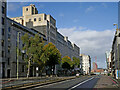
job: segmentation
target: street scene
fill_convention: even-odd
[[[119,90],[120,86],[120,1],[118,0],[110,2],[106,1],[107,2],[96,2],[92,0],[89,2],[79,1],[73,2],[69,1],[65,2],[58,1],[56,2],[51,0],[50,2],[36,1],[28,1],[30,0],[22,1],[0,0],[0,35],[0,89],[4,90],[15,89],[24,89],[28,90],[35,89],[63,89],[67,90],[86,89],[96,90],[97,89],[117,89]]]

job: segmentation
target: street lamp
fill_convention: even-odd
[[[118,64],[118,81],[119,79],[119,48],[118,43],[118,39],[117,40],[117,52]],[[119,29],[118,28],[118,24],[112,24],[117,27],[116,28],[117,33],[118,33]],[[118,34],[117,34],[117,37],[120,35]]]
[[[17,37],[17,78],[18,80],[19,73],[18,69],[19,71],[19,47],[20,37],[19,39],[20,35],[21,32],[18,32]]]

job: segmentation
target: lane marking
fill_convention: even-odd
[[[67,90],[71,90],[81,85],[82,84],[87,82],[95,78],[93,77],[91,78],[86,80],[76,85],[69,89]]]

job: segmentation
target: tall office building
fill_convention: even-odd
[[[6,25],[5,23],[6,19],[6,4],[5,0],[1,0],[0,3],[0,22],[1,20],[0,25],[0,77],[5,77],[5,61],[6,55],[5,50],[6,52],[5,48],[6,50],[5,46],[6,48],[5,43],[5,39]]]

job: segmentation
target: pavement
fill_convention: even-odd
[[[118,83],[110,76],[105,75],[101,75],[101,77],[96,84],[94,88],[118,88]]]

